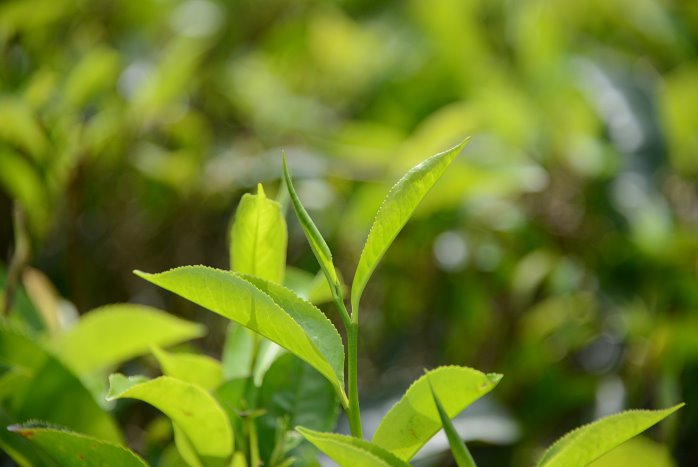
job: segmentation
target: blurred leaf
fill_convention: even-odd
[[[133,466],[142,467],[148,466],[140,457],[127,448],[81,434],[54,428],[39,426],[29,423],[22,425],[14,425],[7,428],[11,431],[20,434],[47,453],[63,467],[78,467],[88,465],[100,466],[105,465],[115,465],[127,467]]]
[[[173,420],[186,436],[197,453],[201,455],[205,463],[207,458],[227,458],[233,451],[233,433],[224,411],[213,397],[198,386],[167,376],[163,376],[152,380],[142,377],[126,377],[120,374],[112,374],[109,379],[110,389],[107,400],[122,398],[135,398],[153,405]]]
[[[102,409],[77,377],[73,374],[59,361],[27,337],[10,330],[0,327],[0,361],[10,369],[14,369],[17,376],[10,381],[4,380],[2,385],[11,385],[11,389],[6,393],[2,391],[4,397],[0,402],[15,423],[33,419],[38,419],[111,442],[122,443],[120,431],[111,416]]]
[[[173,353],[164,351],[159,346],[153,345],[152,350],[160,365],[164,375],[171,376],[176,378],[196,385],[206,390],[212,390],[218,387],[222,381],[222,372],[220,363],[216,360],[205,355],[188,353]]]
[[[412,384],[398,403],[383,418],[373,437],[374,443],[391,452],[404,461],[409,461],[423,445],[441,429],[442,424],[430,390],[430,383],[432,384],[449,417],[454,417],[474,401],[494,388],[502,377],[497,374],[487,374],[465,367],[448,366],[431,370]]]
[[[113,85],[117,78],[120,59],[119,54],[114,50],[104,47],[96,47],[83,57],[72,70],[67,78],[63,93],[63,98],[72,107],[82,107],[95,94],[106,90]]]
[[[584,466],[660,421],[683,406],[683,403],[667,409],[654,411],[646,410],[631,410],[612,415],[571,431],[551,446],[545,453],[539,462],[538,466]]]
[[[151,274],[135,271],[139,276],[255,331],[308,362],[329,380],[341,396],[345,397],[343,387],[344,376],[343,367],[344,354],[340,336],[332,324],[319,310],[281,286],[250,276],[239,276],[231,272],[200,266],[186,266],[157,274]]]
[[[449,150],[431,157],[415,167],[399,180],[391,189],[380,208],[370,230],[355,273],[351,295],[352,313],[358,313],[360,299],[366,284],[381,258],[414,211],[419,203],[443,173],[467,142],[467,138],[457,146]]]
[[[151,345],[168,346],[204,335],[205,331],[203,325],[186,321],[164,312],[147,306],[131,304],[115,304],[97,308],[84,315],[75,326],[53,337],[49,342],[50,347],[76,372],[83,373],[111,367],[137,356],[149,353]]]
[[[391,453],[371,442],[348,436],[331,433],[323,433],[301,427],[295,427],[297,431],[342,467],[406,467],[408,464]]]
[[[258,191],[257,195],[244,194],[238,206],[230,237],[231,269],[236,272],[256,276],[274,283],[282,284],[286,262],[287,231],[285,219],[282,214],[280,205],[276,201],[266,198],[262,185],[258,183]]]
[[[223,351],[222,362],[222,371],[223,379],[227,381],[231,379],[249,376],[252,363],[254,340],[254,332],[237,322],[232,322],[229,326]]]
[[[447,414],[434,390],[430,382],[430,390],[445,432],[454,458],[458,467],[475,467],[476,465],[465,444],[456,430],[448,414]],[[430,381],[428,377],[426,381]]]
[[[35,161],[42,162],[46,161],[49,145],[43,130],[40,125],[33,111],[26,102],[19,99],[7,97],[0,97],[0,139],[14,145],[30,154]]]

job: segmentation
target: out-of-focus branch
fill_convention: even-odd
[[[26,225],[26,216],[24,210],[17,201],[14,206],[13,213],[14,247],[11,252],[6,289],[4,298],[3,311],[4,316],[8,314],[12,305],[15,290],[21,276],[23,270],[29,259],[30,253],[30,243]]]

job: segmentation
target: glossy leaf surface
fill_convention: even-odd
[[[319,449],[341,466],[346,467],[407,467],[408,464],[374,443],[353,437],[330,433],[319,432],[298,426],[296,430]]]
[[[446,366],[430,371],[413,383],[401,399],[386,415],[382,420],[373,438],[374,443],[386,449],[405,461],[410,460],[419,449],[441,429],[442,425],[429,385],[431,383],[449,418],[454,417],[474,401],[494,388],[501,378],[499,374],[486,374],[466,367]]]
[[[683,406],[685,404],[680,404],[663,410],[630,410],[606,417],[576,429],[567,434],[555,443],[546,451],[537,466],[554,467],[558,466],[573,467],[586,465],[665,418]]]
[[[120,374],[114,374],[109,377],[110,389],[107,399],[132,398],[144,401],[157,408],[168,416],[184,433],[197,453],[202,457],[223,458],[232,454],[233,434],[227,416],[216,400],[207,392],[195,385],[167,376],[156,378],[152,380],[142,377],[126,377]]]
[[[231,267],[233,271],[256,276],[275,283],[282,283],[286,264],[287,230],[286,223],[281,211],[281,206],[275,201],[267,198],[260,183],[257,195],[244,194],[237,209],[234,223],[230,234]]]
[[[75,326],[52,339],[49,345],[74,371],[80,373],[107,368],[137,356],[149,353],[151,345],[167,346],[205,335],[205,327],[199,324],[186,321],[151,307],[132,304],[116,304],[98,308],[84,315]]]
[[[307,362],[316,369],[332,383],[338,393],[346,399],[343,390],[343,349],[340,336],[330,321],[316,308],[301,299],[284,287],[249,276],[239,276],[234,273],[201,266],[185,266],[158,274],[136,273],[145,279],[249,328],[276,343]]]
[[[14,425],[7,429],[23,436],[36,446],[40,448],[62,467],[106,466],[143,467],[148,466],[140,457],[127,448],[88,436],[55,428],[37,427],[29,425],[20,426]]]
[[[351,303],[353,312],[358,310],[360,299],[364,289],[371,275],[384,254],[424,197],[458,154],[468,140],[468,138],[457,146],[449,150],[431,157],[412,169],[399,180],[391,189],[379,209],[369,233],[357,267],[352,285],[351,296]]]

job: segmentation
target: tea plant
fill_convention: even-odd
[[[284,179],[292,205],[329,287],[321,294],[313,278],[296,279],[294,291],[284,285],[287,233],[281,205],[267,198],[260,184],[257,194],[242,197],[231,232],[231,271],[188,265],[156,274],[135,271],[138,276],[231,320],[222,362],[200,355],[169,352],[154,344],[151,348],[165,376],[151,378],[111,374],[108,400],[131,398],[152,404],[171,419],[176,447],[182,459],[190,466],[239,466],[312,464],[314,453],[307,441],[338,463],[347,466],[405,466],[428,440],[444,428],[457,465],[470,467],[476,464],[450,420],[474,401],[494,389],[503,376],[460,366],[444,366],[425,372],[383,418],[371,440],[363,439],[357,380],[357,352],[361,295],[379,261],[424,197],[468,141],[417,165],[393,186],[378,211],[361,254],[350,289],[350,313],[345,304],[345,288],[333,264],[331,251],[300,201],[284,160]],[[549,448],[540,459],[539,466],[581,466],[587,464],[676,411],[682,404],[664,410],[623,412],[597,421],[567,434]],[[9,427],[50,455],[59,465],[80,465],[85,459],[94,464],[143,466],[143,460],[119,444],[44,425],[33,423]],[[346,336],[346,345],[330,320],[306,297],[329,297],[339,310]],[[336,423],[338,405],[342,407],[350,424],[350,436],[330,432]],[[63,353],[71,356],[67,340]]]

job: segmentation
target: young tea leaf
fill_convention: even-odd
[[[198,386],[167,376],[163,376],[152,380],[142,377],[127,378],[120,374],[112,374],[109,379],[110,389],[107,399],[132,398],[144,401],[157,408],[168,416],[182,431],[198,454],[203,458],[226,458],[231,455],[233,446],[233,433],[227,416],[214,397]]]
[[[453,455],[458,467],[476,467],[474,460],[460,436],[457,432],[450,418],[443,407],[430,382],[430,388],[434,402],[436,406]]]
[[[351,293],[351,299],[352,313],[357,313],[362,293],[371,275],[386,251],[424,197],[469,140],[468,138],[452,149],[433,156],[419,164],[402,177],[391,189],[382,204],[371,227],[354,276]]]
[[[148,353],[151,345],[168,346],[205,335],[205,327],[199,324],[186,321],[151,307],[131,304],[115,304],[97,308],[84,315],[76,325],[51,339],[49,346],[61,359],[77,373],[82,373],[111,367],[129,359]]]
[[[216,360],[205,355],[188,353],[173,353],[165,351],[157,346],[153,346],[152,350],[159,363],[164,375],[171,376],[190,383],[195,384],[206,390],[211,390],[216,388],[222,383],[222,373],[221,364]]]
[[[284,287],[249,276],[239,276],[234,273],[201,266],[187,266],[156,274],[149,274],[136,271],[139,276],[145,279],[249,328],[276,343],[310,364],[331,382],[344,405],[348,404],[343,390],[344,380],[343,362],[344,354],[340,336],[330,321],[315,307],[301,299]],[[253,280],[254,284],[246,279]]]
[[[299,433],[342,467],[408,467],[407,463],[374,443],[353,437],[330,433],[324,433],[301,427],[295,427]]]
[[[20,434],[47,453],[59,465],[65,467],[104,466],[110,465],[128,467],[146,467],[147,465],[140,457],[127,448],[85,435],[55,428],[41,427],[26,424],[10,426],[8,430]]]
[[[372,440],[376,444],[391,452],[404,461],[409,461],[424,444],[435,435],[442,426],[441,418],[435,406],[429,385],[431,383],[449,418],[454,417],[474,401],[494,388],[501,379],[501,374],[486,374],[466,367],[448,366],[438,368],[427,373],[412,384],[398,403],[383,418]]]
[[[332,290],[335,300],[342,301],[341,289],[341,285],[334,267],[330,250],[322,236],[305,209],[302,205],[293,186],[284,155],[283,160],[283,164],[284,176],[290,197],[295,211],[312,250],[323,271]]]
[[[544,454],[537,466],[550,467],[579,467],[584,466],[631,438],[657,423],[683,406],[683,403],[663,410],[630,410],[606,417],[574,430],[564,436],[550,447]]]
[[[230,235],[231,269],[237,272],[253,275],[275,283],[282,283],[286,264],[287,228],[279,203],[266,197],[261,184],[259,184],[257,195],[245,194],[240,201]]]

